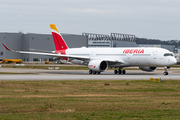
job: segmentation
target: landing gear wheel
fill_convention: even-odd
[[[117,70],[114,70],[114,74],[117,74],[118,73]]]
[[[168,72],[165,72],[162,74],[167,75],[168,75]]]
[[[92,70],[89,70],[89,74],[92,74]]]
[[[101,72],[97,72],[97,74],[101,74]]]
[[[164,66],[165,72],[164,71],[163,75],[168,75],[168,71],[166,70],[169,68],[165,67]]]
[[[117,72],[120,74],[123,72],[120,70]]]
[[[96,71],[93,71],[93,74],[96,74]]]
[[[122,74],[126,74],[126,71],[124,70],[123,69]]]

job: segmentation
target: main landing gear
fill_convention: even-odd
[[[126,71],[124,70],[118,69],[120,70],[114,70],[114,74],[126,74]]]
[[[114,70],[114,74],[126,74],[126,71],[124,70],[118,69],[120,70]],[[89,70],[89,74],[101,74],[101,72],[97,72],[95,71]]]
[[[95,71],[89,70],[89,74],[100,74],[102,72],[97,72]]]
[[[163,74],[164,75],[168,75],[168,70],[167,72],[168,67],[164,67],[165,71]]]

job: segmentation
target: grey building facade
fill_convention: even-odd
[[[0,51],[1,55],[0,53],[0,58],[10,58],[8,59],[12,58],[16,59],[20,59],[22,58],[22,54],[16,53],[11,52],[6,50],[3,46],[2,43],[6,44],[7,46],[13,49],[22,50],[23,50],[22,42],[22,38],[23,34],[21,33],[0,33]]]
[[[132,41],[124,41],[112,40],[113,47],[137,47],[137,46],[136,42]]]
[[[135,41],[136,38],[135,35],[126,34],[116,33],[111,33],[111,35],[100,34],[86,33],[81,34],[88,37],[88,47],[137,47],[137,45]]]
[[[16,53],[8,51],[3,47],[2,42],[10,48],[14,50],[21,51],[19,50],[26,51],[31,51],[30,49],[44,50],[47,51],[54,51],[55,49],[53,38],[51,34],[38,34],[30,33],[26,34],[20,33],[0,33],[0,44],[1,42],[0,49],[0,58],[3,59],[21,59],[24,61],[43,61],[51,59],[51,61],[53,57],[41,55],[25,54]],[[73,48],[80,47],[85,46],[83,47],[88,47],[88,43],[87,38],[88,37],[80,35],[62,34],[62,36],[67,44],[69,48]]]

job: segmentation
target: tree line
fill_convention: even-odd
[[[143,38],[139,38],[137,37],[135,41],[137,45],[138,44],[156,44],[169,45],[175,45],[175,47],[176,47],[180,46],[180,40],[170,40],[164,41],[156,39],[151,39]]]

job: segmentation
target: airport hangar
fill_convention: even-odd
[[[133,47],[142,46],[136,44],[135,39],[136,39],[135,35],[124,34],[116,33],[111,33],[111,35],[98,34],[86,33],[82,33],[82,35],[66,34],[62,34],[63,37],[67,44],[69,48],[88,47]],[[4,43],[6,45],[10,48],[14,50],[20,51],[32,51],[31,49],[41,50],[50,51],[54,51],[55,49],[54,43],[53,39],[52,34],[41,34],[29,33],[25,34],[20,32],[21,33],[7,33],[3,32],[5,33],[0,33],[0,43]],[[48,61],[53,61],[53,57],[49,56],[40,55],[24,54],[16,53],[8,51],[4,48],[2,44],[1,44],[0,51],[0,59],[22,59],[23,62],[36,61],[41,61],[39,62]],[[163,47],[173,52],[175,46],[158,46],[157,44],[157,47]],[[149,46],[141,45],[144,47],[148,47]]]

